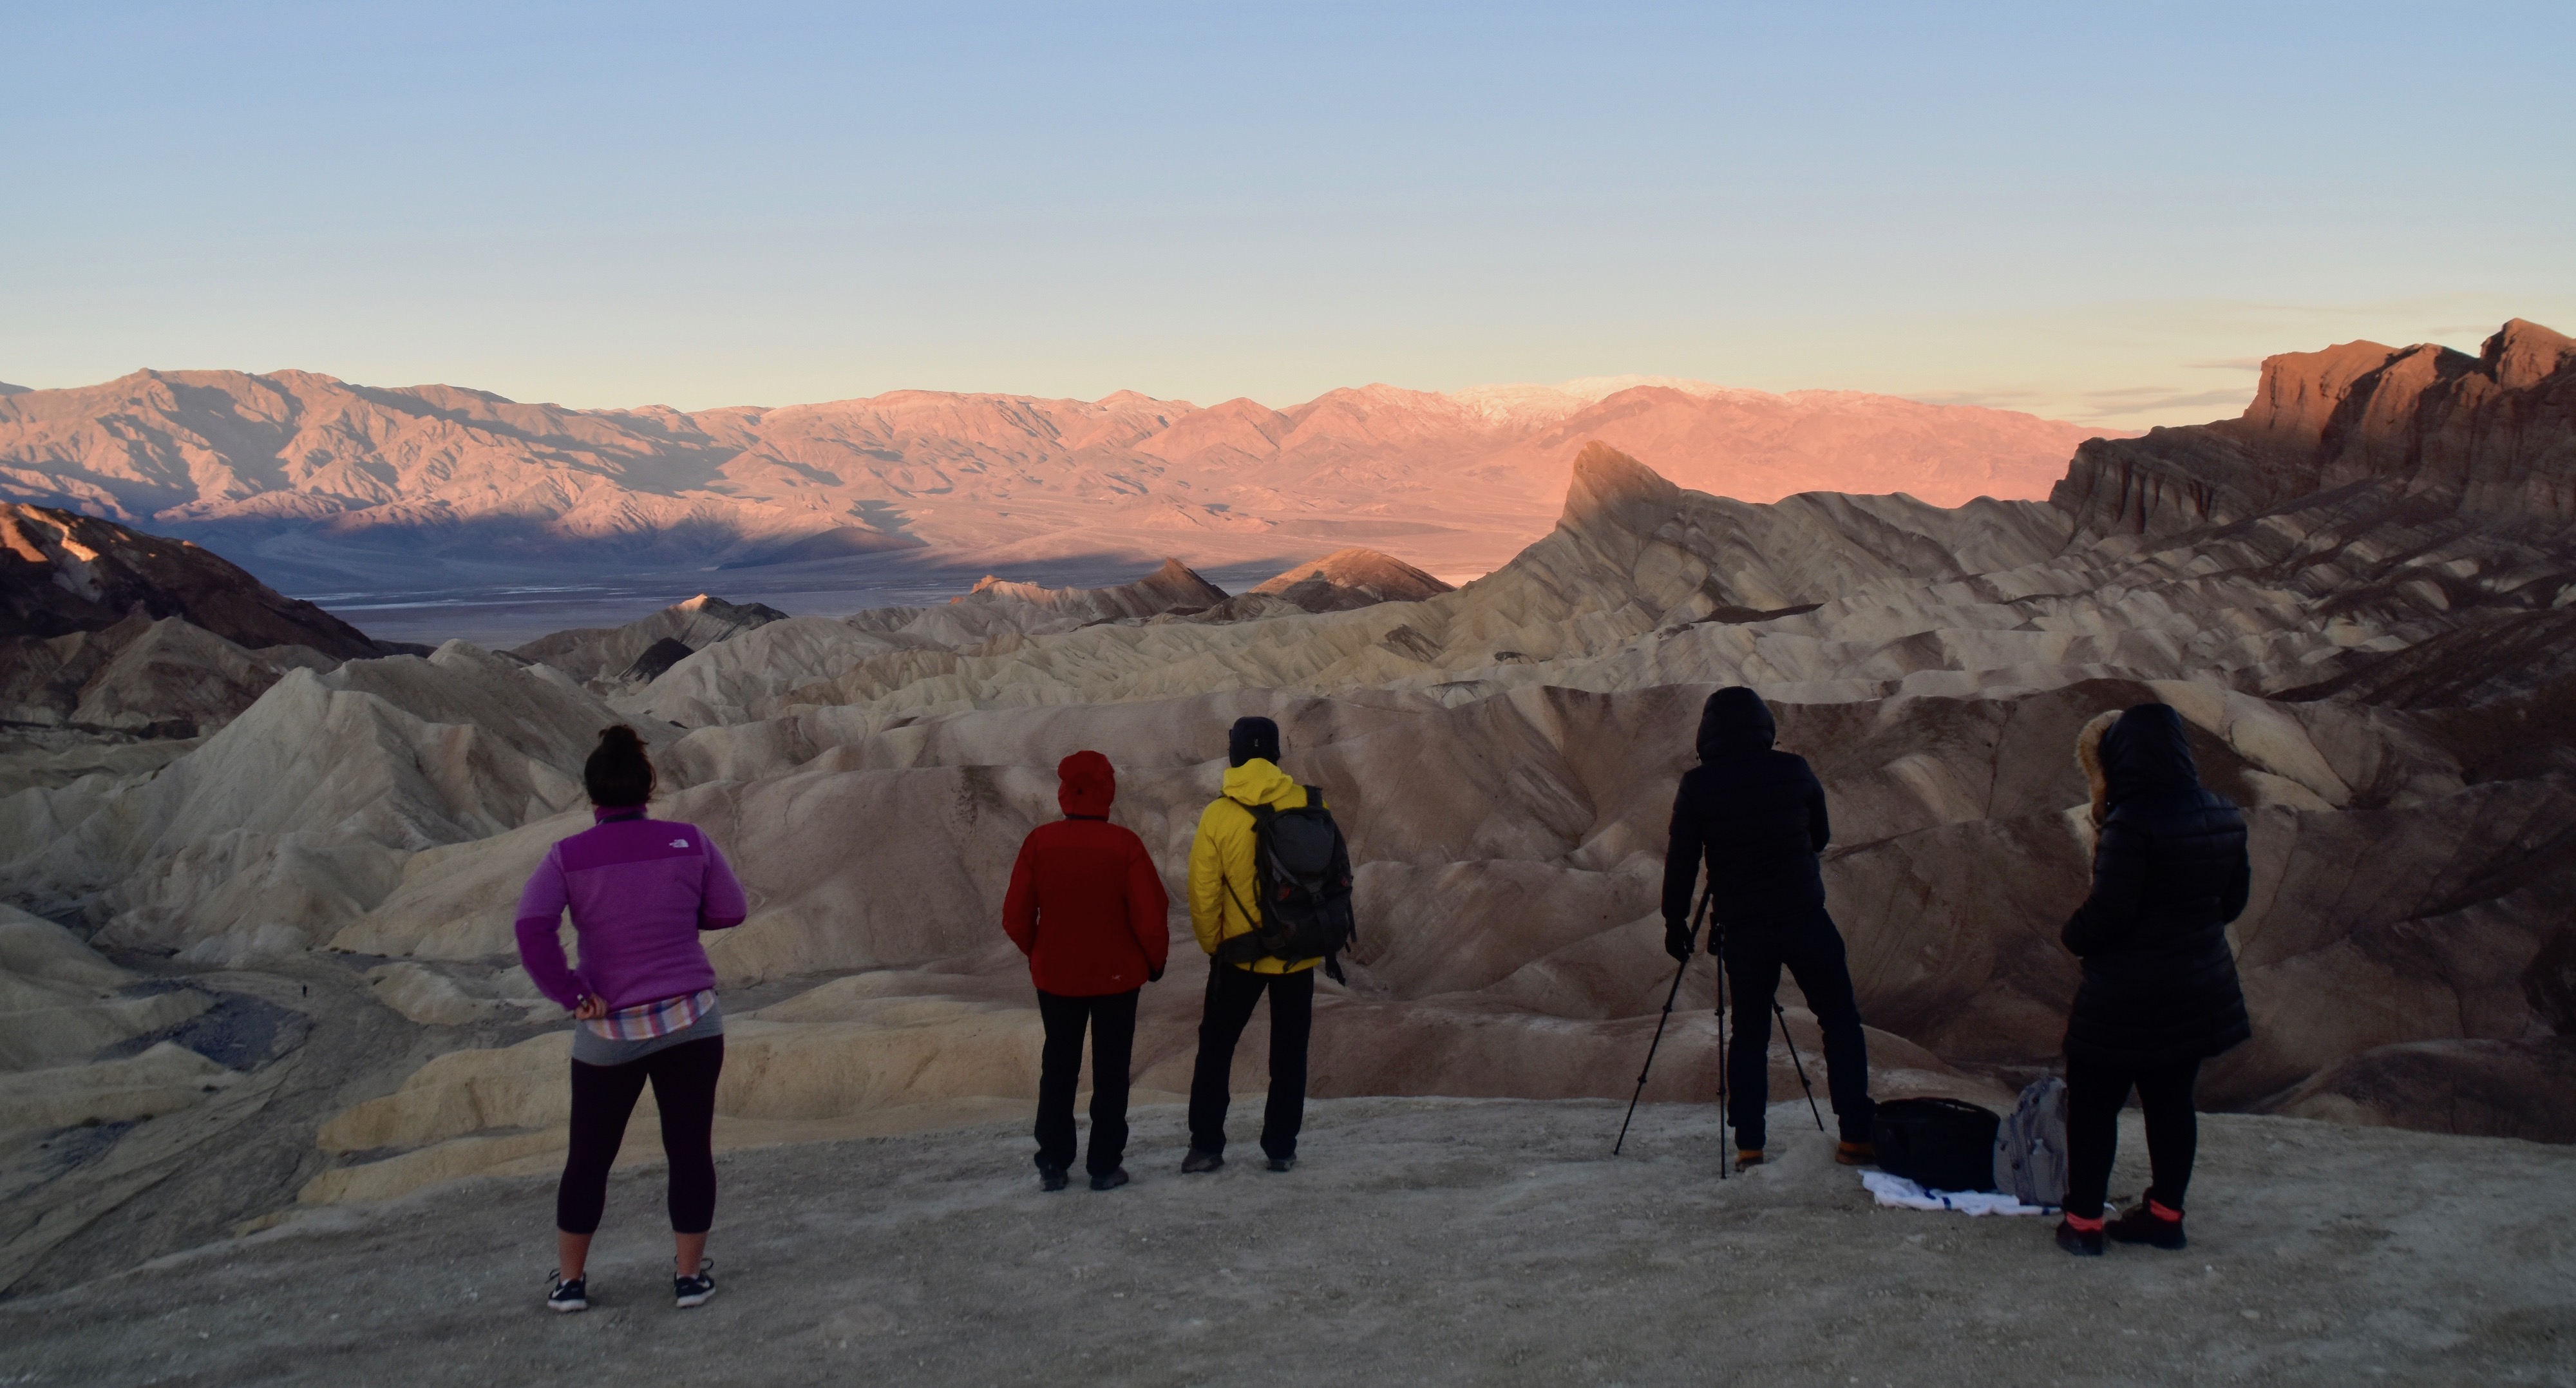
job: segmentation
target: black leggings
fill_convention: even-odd
[[[2192,1097],[2200,1058],[2141,1065],[2069,1057],[2067,1080],[2069,1189],[2064,1209],[2070,1216],[2101,1218],[2116,1153],[2119,1115],[2134,1086],[2143,1110],[2153,1183],[2145,1195],[2176,1211],[2182,1210],[2196,1150],[2196,1116]]]
[[[622,1065],[594,1065],[573,1061],[569,1151],[558,1192],[557,1223],[560,1231],[581,1236],[595,1233],[601,1221],[607,1181],[634,1107],[649,1078],[656,1098],[668,1168],[668,1205],[673,1231],[689,1235],[709,1230],[717,1192],[711,1138],[716,1090],[725,1052],[722,1035],[666,1048]]]

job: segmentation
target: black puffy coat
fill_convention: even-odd
[[[2245,824],[2235,805],[2201,787],[2179,715],[2165,704],[2129,708],[2101,740],[2100,753],[2110,804],[2095,850],[2091,894],[2064,927],[2062,942],[2083,961],[2083,978],[2071,1010],[2065,1044],[2068,1055],[2124,1064],[2157,1064],[2213,1056],[2249,1038],[2251,1029],[2225,928],[2248,903],[2250,872]]]
[[[1773,716],[1752,689],[1733,687],[1715,692],[1705,705],[1696,743],[1703,764],[1683,774],[1672,815],[1662,905],[1666,920],[1688,920],[1703,856],[1710,867],[1715,918],[1725,926],[1751,929],[1807,923],[1823,916],[1825,901],[1818,856],[1831,837],[1823,789],[1804,758],[1772,748],[1776,733]]]

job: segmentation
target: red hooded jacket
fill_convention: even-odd
[[[1114,799],[1114,768],[1101,753],[1081,750],[1060,763],[1059,802],[1068,818],[1035,827],[1024,841],[1016,861],[1004,905],[1004,929],[1030,960],[1033,981],[1040,991],[1061,996],[1097,996],[1127,992],[1162,974],[1169,954],[1168,901],[1160,876],[1140,838],[1105,818]]]

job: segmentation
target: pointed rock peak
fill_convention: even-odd
[[[1286,593],[1302,584],[1320,583],[1339,588],[1364,590],[1381,600],[1417,600],[1453,590],[1453,585],[1382,552],[1363,547],[1350,547],[1285,571],[1249,591],[1263,594]]]
[[[1634,509],[1666,510],[1678,504],[1681,489],[1640,462],[1599,440],[1588,441],[1574,459],[1570,484],[1560,524],[1580,528],[1597,518],[1616,515]]]
[[[1224,600],[1227,595],[1222,589],[1209,582],[1176,557],[1167,557],[1159,567],[1135,586],[1149,588],[1176,595],[1183,601],[1205,605]]]

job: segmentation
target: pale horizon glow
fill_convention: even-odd
[[[2443,24],[2399,6],[2175,6],[2079,13],[2047,6],[1239,6],[689,7],[547,5],[7,7],[0,113],[14,161],[0,220],[0,381],[38,388],[93,384],[139,369],[313,370],[367,385],[451,384],[581,407],[792,405],[916,388],[1095,399],[1122,389],[1205,405],[1244,395],[1276,408],[1374,381],[1426,391],[1633,374],[1776,392],[1830,388],[2007,408],[2114,429],[2193,422],[2240,410],[2262,356],[2363,338],[2471,349],[2510,316],[2576,332],[2576,98],[2556,69],[2576,46],[2576,10],[2504,3]]]

